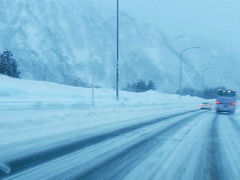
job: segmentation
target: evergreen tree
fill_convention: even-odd
[[[153,82],[153,81],[150,80],[148,83],[147,89],[150,90],[155,90],[155,86]]]
[[[19,78],[20,71],[19,73],[18,69],[18,66],[16,61],[13,57],[13,55],[11,51],[4,51],[0,56],[0,74],[8,75],[8,76],[12,77]]]
[[[146,91],[147,87],[146,89],[146,84],[143,80],[139,80],[136,84],[136,88],[137,92],[142,92]]]
[[[153,82],[154,81],[149,81],[148,84],[144,81],[140,79],[141,80],[139,80],[136,82],[131,84],[127,84],[126,88],[123,89],[125,90],[135,92],[144,92],[150,90],[155,90],[155,86]]]

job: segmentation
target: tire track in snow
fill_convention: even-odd
[[[160,146],[164,144],[168,139],[166,136],[171,136],[175,134],[183,127],[191,122],[203,112],[200,112],[189,116],[181,120],[162,130],[157,132],[152,135],[129,147],[117,154],[96,165],[85,172],[74,177],[73,180],[84,179],[97,179],[101,176],[101,179],[122,179],[126,175],[150,154]]]
[[[221,156],[219,136],[218,129],[218,119],[219,115],[216,115],[213,120],[212,123],[209,134],[210,138],[209,145],[209,152],[208,157],[210,169],[209,176],[210,174],[210,179],[214,180],[214,179],[218,180],[223,179],[223,173]]]
[[[238,124],[236,120],[232,117],[234,116],[229,116],[230,121],[236,132],[240,135],[240,124]]]
[[[230,179],[239,179],[240,175],[240,168],[239,164],[240,149],[239,144],[240,132],[240,128],[239,119],[237,120],[233,117],[239,117],[237,116],[231,115],[227,118],[229,118],[231,126],[234,132],[234,136],[230,137],[231,139],[230,138],[227,151],[228,153],[228,157],[231,164],[231,174],[234,176]],[[236,132],[236,137],[235,135]],[[235,170],[235,174],[234,172]]]
[[[168,163],[168,160],[172,158],[170,157],[176,157],[176,156],[177,155],[173,153],[179,152],[180,155],[181,153],[182,152],[177,150],[184,144],[185,140],[189,138],[190,134],[192,134],[192,130],[193,132],[196,125],[197,127],[199,123],[199,121],[197,121],[190,125],[192,126],[183,134],[181,140],[180,140],[173,145],[166,151],[165,155],[162,156],[165,158],[160,159],[159,164],[152,168],[154,168],[154,169],[150,174],[149,176],[142,178],[145,179],[152,179],[150,180],[159,179],[168,179],[165,177],[168,177],[169,179],[180,179],[179,175],[182,175],[177,173],[173,173],[171,174],[174,175],[170,178],[169,177],[169,176],[162,177],[161,174],[159,177],[159,172],[164,172],[164,175],[168,174],[167,173],[165,168],[164,170],[162,166],[166,163]],[[186,158],[185,160],[181,162],[181,165],[185,166],[187,163],[185,162],[189,162],[189,158]],[[174,161],[178,161],[177,160],[176,158],[175,159]],[[172,162],[175,164],[177,164],[177,162],[176,163]],[[178,169],[177,168],[176,172],[178,171]],[[179,171],[183,171],[181,170],[179,170]],[[170,168],[172,168],[171,166]],[[180,166],[179,167],[180,169]],[[177,177],[174,177],[175,176]]]
[[[84,139],[67,144],[66,144],[49,149],[45,150],[32,154],[17,158],[17,159],[10,160],[6,162],[2,162],[12,171],[6,173],[6,171],[0,171],[0,178],[11,176],[20,172],[36,166],[65,155],[87,147],[107,140],[124,134],[132,131],[135,130],[155,124],[159,123],[159,122],[173,118],[191,113],[197,112],[200,110],[192,110],[188,111],[174,114],[144,122],[139,123],[131,126],[124,127],[120,129],[108,132],[103,134],[97,135]],[[0,168],[0,170],[2,169],[4,168]]]
[[[215,116],[211,122],[211,127],[210,125],[208,136],[207,143],[206,147],[203,148],[203,153],[205,153],[205,158],[204,156],[198,161],[200,161],[198,165],[200,169],[201,169],[205,170],[199,174],[196,171],[195,175],[195,179],[203,179],[218,180],[222,180],[226,179],[225,176],[223,165],[221,148],[219,134],[219,115],[215,115]]]
[[[225,143],[226,149],[226,155],[227,161],[229,165],[225,167],[229,168],[228,173],[229,176],[231,176],[227,179],[239,179],[240,175],[239,157],[240,155],[239,141],[240,133],[240,125],[236,119],[233,117],[237,117],[239,116],[229,115],[228,118],[228,123],[229,121],[232,128],[231,129],[231,133],[228,137]],[[233,132],[232,130],[233,128]],[[236,136],[235,134],[236,132]]]
[[[206,116],[202,116],[195,122],[191,126],[189,130],[189,132],[186,132],[181,139],[182,140],[178,142],[170,148],[168,153],[162,161],[160,161],[164,163],[158,165],[155,169],[155,171],[149,179],[190,179],[194,174],[194,170],[195,164],[192,162],[198,162],[198,155],[200,151],[196,150],[196,147],[201,147],[201,144],[199,142],[199,129],[201,129],[200,131],[201,135],[203,134],[205,130],[201,128],[205,127],[206,122],[202,121],[208,116],[209,116],[209,113],[205,113]],[[168,164],[167,167],[163,165]],[[197,138],[196,140],[194,139]]]

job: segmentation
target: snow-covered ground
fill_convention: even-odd
[[[234,166],[235,159],[240,153],[237,142],[239,135],[238,129],[239,125],[237,115],[230,116],[224,115],[215,115],[214,111],[198,111],[199,105],[203,100],[199,98],[187,97],[180,98],[176,95],[170,94],[164,94],[153,91],[142,93],[120,92],[120,101],[116,103],[114,91],[109,89],[95,89],[95,105],[93,106],[91,100],[91,88],[74,87],[52,83],[9,78],[1,75],[0,80],[0,110],[1,114],[0,129],[0,177],[4,178],[9,173],[8,179],[95,179],[99,177],[103,179],[171,179],[217,179],[221,176],[234,179],[239,176],[239,168]],[[224,170],[227,166],[231,169]],[[36,163],[34,158],[38,159]]]
[[[82,133],[87,132],[92,128],[97,129],[118,127],[124,125],[138,121],[145,120],[179,111],[195,109],[199,108],[199,103],[201,103],[201,98],[183,97],[181,99],[176,95],[158,93],[154,91],[150,91],[143,93],[136,93],[120,91],[120,101],[116,103],[115,96],[115,91],[107,89],[95,89],[94,107],[92,104],[92,90],[89,88],[74,87],[52,83],[18,79],[10,78],[6,76],[0,75],[0,104],[1,118],[0,145],[7,144],[28,139],[76,130],[81,130]]]
[[[85,88],[69,86],[53,83],[41,81],[35,81],[19,79],[10,78],[6,76],[0,75],[1,86],[0,87],[0,103],[2,104],[7,103],[17,105],[18,103],[24,105],[23,103],[35,103],[35,106],[40,107],[40,106],[48,103],[51,104],[57,103],[57,105],[64,105],[64,103],[77,103],[80,105],[84,104],[88,105],[91,104],[92,96],[92,88]],[[181,99],[176,95],[172,94],[164,94],[154,91],[148,91],[144,93],[137,93],[122,91],[120,93],[120,101],[118,102],[115,101],[115,92],[114,90],[99,88],[95,88],[94,92],[95,96],[95,103],[97,106],[116,105],[153,105],[176,104],[180,104],[199,103],[199,98],[188,97],[188,96]]]

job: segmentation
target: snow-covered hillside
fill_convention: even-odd
[[[103,9],[98,9],[94,6],[94,2],[82,0],[57,0],[22,0],[4,1],[2,0],[0,10],[0,50],[8,49],[12,51],[19,64],[22,78],[58,82],[73,85],[89,85],[93,74],[95,78],[96,85],[110,88],[114,87],[115,81],[115,59],[116,55],[115,50],[116,45],[115,38],[116,33],[115,12],[111,10]],[[202,48],[189,52],[184,55],[184,86],[191,86],[197,88],[201,88],[201,84],[203,77],[206,86],[224,85],[228,87],[239,89],[240,80],[234,77],[239,76],[238,68],[240,67],[240,62],[236,61],[238,56],[223,46],[220,46],[210,40],[199,37],[184,36],[172,37],[167,36],[158,27],[143,22],[139,22],[122,12],[120,18],[120,83],[121,87],[125,87],[127,83],[131,83],[141,79],[146,81],[151,80],[156,84],[157,89],[167,92],[175,92],[178,88],[178,82],[179,54],[183,48],[199,45]],[[207,67],[213,69],[204,72]]]
[[[95,126],[104,122],[116,124],[124,119],[128,120],[132,118],[142,118],[161,114],[162,113],[172,113],[173,109],[178,112],[186,111],[199,108],[199,103],[203,102],[200,98],[187,96],[180,98],[176,95],[159,93],[154,91],[150,91],[142,93],[137,93],[120,91],[120,100],[118,103],[115,99],[115,92],[110,89],[103,89],[101,88],[95,89],[94,102],[94,107],[92,104],[92,98],[91,94],[92,90],[89,88],[76,87],[49,82],[28,80],[17,79],[2,75],[0,75],[0,80],[1,84],[0,89],[0,110],[2,114],[1,119],[2,120],[10,121],[8,120],[14,118],[13,125],[15,121],[21,121],[23,128],[28,127],[29,129],[28,122],[29,111],[33,111],[37,113],[36,117],[41,121],[45,119],[47,123],[53,124],[58,123],[62,120],[68,123],[69,119],[84,120],[84,126]],[[60,131],[67,131],[78,127],[70,125],[69,129],[65,126],[60,129]],[[4,132],[4,126],[1,130],[1,138],[4,134],[9,137],[9,132]],[[69,116],[69,112],[76,112],[79,115]],[[27,130],[30,132],[24,134],[25,137],[32,133],[31,139],[33,135],[32,131]],[[9,144],[9,138],[2,139],[0,144],[5,143],[3,139],[7,141]],[[37,134],[35,136],[46,135],[44,130],[41,134]],[[13,111],[21,114],[21,119],[18,114],[17,117]],[[47,131],[55,133],[51,127]],[[11,135],[13,141],[17,140]],[[26,110],[26,114],[21,112]],[[64,114],[64,119],[60,118]],[[7,125],[5,129],[10,129]],[[16,133],[16,129],[11,131]],[[23,130],[18,128],[20,132]],[[54,117],[50,116],[51,113]],[[56,116],[56,110],[58,115]]]
[[[9,108],[6,104],[6,102],[9,106],[14,107],[20,105],[30,107],[35,106],[35,107],[56,106],[79,107],[92,105],[92,88],[87,88],[77,87],[48,82],[40,81],[26,80],[11,78],[7,76],[0,75],[0,80],[1,84],[0,89],[0,108]],[[129,105],[139,105],[137,106],[145,105],[149,106],[153,105],[176,105],[182,107],[183,104],[189,104],[189,107],[193,105],[197,108],[202,99],[195,97],[195,98],[186,96],[185,98],[179,99],[178,95],[160,93],[155,91],[149,91],[142,93],[137,93],[122,91],[119,92],[121,97],[119,102],[116,102],[115,97],[115,91],[110,89],[103,88],[99,88],[94,90],[94,98],[95,106],[105,106],[118,105],[122,106]]]
[[[125,124],[137,119],[143,120],[152,118],[164,114],[171,114],[174,112],[180,112],[198,109],[202,99],[195,97],[185,96],[180,99],[177,95],[159,93],[154,91],[150,91],[142,93],[136,93],[120,91],[120,101],[116,103],[115,96],[115,92],[110,89],[104,89],[100,88],[95,90],[94,106],[92,106],[91,97],[91,89],[87,88],[68,86],[50,82],[26,80],[11,78],[6,76],[0,75],[0,100],[1,122],[9,125],[1,126],[0,137],[0,145],[7,144],[25,139],[63,132],[81,128],[83,129],[91,127],[96,127],[108,124],[107,128],[121,124]],[[35,128],[40,128],[37,133]],[[20,127],[16,124],[21,124]],[[12,125],[7,124],[11,122]],[[15,137],[17,133],[18,138]],[[9,135],[12,133],[15,135]]]

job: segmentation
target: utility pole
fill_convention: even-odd
[[[116,99],[118,102],[119,98],[119,0],[117,0],[117,17],[116,15],[117,19],[117,25],[116,30],[117,28],[116,44]]]
[[[179,73],[179,93],[180,97],[179,95],[180,98],[182,94],[182,55],[180,56],[180,60]]]
[[[92,106],[96,105],[95,104],[94,99],[94,75],[92,73],[92,85],[91,89],[92,87],[91,100]]]

